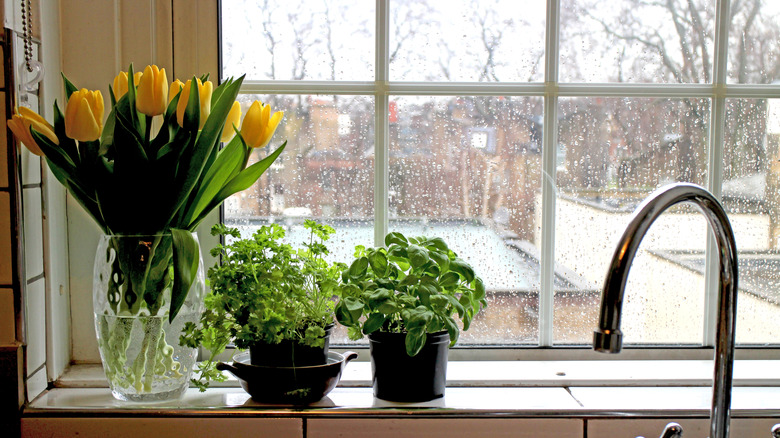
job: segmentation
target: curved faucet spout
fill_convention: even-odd
[[[655,192],[638,207],[616,249],[607,274],[602,295],[599,328],[595,331],[593,347],[597,351],[616,353],[622,349],[622,334],[620,330],[620,323],[624,291],[631,264],[643,237],[656,218],[668,208],[682,202],[692,202],[705,216],[713,232],[717,244],[719,263],[718,315],[710,438],[727,438],[729,428],[737,297],[737,251],[733,231],[724,209],[711,193],[699,186],[686,183],[676,183],[662,188]]]

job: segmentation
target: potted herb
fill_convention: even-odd
[[[334,232],[332,227],[306,219],[304,226],[309,232],[309,239],[299,250],[281,241],[285,236],[284,228],[276,224],[261,227],[249,238],[242,239],[237,229],[218,224],[213,227],[212,234],[227,236],[233,239],[230,243],[216,246],[211,252],[214,257],[221,256],[223,262],[208,269],[208,280],[211,291],[206,297],[206,309],[201,315],[200,324],[188,323],[181,341],[185,345],[202,346],[211,351],[213,358],[199,365],[200,376],[192,382],[203,391],[211,380],[224,381],[225,377],[218,369],[214,359],[232,341],[238,349],[249,349],[251,366],[296,368],[328,363],[329,336],[334,324],[334,298],[338,293],[340,273],[346,265],[329,263],[323,258],[329,253],[325,243]]]
[[[385,237],[386,248],[374,248],[356,247],[355,260],[343,271],[341,297],[335,309],[337,320],[347,327],[350,338],[356,340],[367,334],[369,338],[372,364],[374,393],[376,397],[394,401],[423,401],[443,396],[446,382],[447,350],[458,341],[461,319],[463,330],[467,330],[475,315],[486,305],[484,282],[474,273],[471,266],[455,254],[442,239],[425,237],[407,238],[402,233],[392,232]]]

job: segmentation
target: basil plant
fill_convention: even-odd
[[[467,331],[476,314],[487,305],[484,283],[469,264],[455,254],[441,238],[416,237],[408,238],[397,232],[391,232],[385,238],[386,247],[374,248],[356,247],[354,262],[342,272],[342,295],[335,309],[338,322],[348,327],[349,337],[354,340],[377,331],[405,333],[406,352],[410,356],[416,356],[425,344],[427,334],[445,330],[450,334],[450,347],[457,342],[461,328]]]

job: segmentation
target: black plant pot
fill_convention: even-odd
[[[329,324],[325,329],[324,343],[323,347],[312,347],[289,340],[284,340],[277,344],[258,343],[250,347],[250,357],[251,365],[270,367],[295,367],[321,365],[328,362],[329,342],[330,336],[335,324]]]
[[[448,332],[444,331],[427,335],[425,344],[420,352],[414,358],[407,355],[405,347],[405,333],[396,333],[376,332],[369,334],[370,351],[372,370],[373,389],[375,397],[385,400],[401,402],[418,402],[431,400],[444,396],[446,384],[446,372],[450,339]]]
[[[329,352],[327,363],[319,365],[296,367],[275,367],[251,365],[249,361],[249,353],[243,352],[236,355],[232,364],[222,363],[217,363],[217,369],[223,371],[229,371],[237,377],[242,387],[256,401],[264,403],[304,405],[319,401],[336,386],[347,363],[357,357],[357,353],[349,351],[342,354],[335,352]]]

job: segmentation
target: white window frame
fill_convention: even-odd
[[[380,246],[389,227],[388,191],[389,96],[442,96],[475,95],[532,96],[544,98],[544,129],[542,155],[542,170],[555,178],[558,98],[591,96],[612,97],[690,97],[710,99],[712,103],[708,137],[708,188],[719,198],[723,172],[722,149],[726,98],[780,98],[780,86],[728,84],[726,76],[726,23],[718,17],[727,16],[731,0],[718,0],[713,84],[640,84],[558,83],[559,0],[547,0],[546,21],[551,24],[546,28],[544,82],[517,83],[427,82],[390,81],[387,54],[389,50],[389,0],[376,0],[375,76],[373,81],[245,81],[241,94],[312,94],[361,95],[375,98],[375,123],[375,243]],[[539,328],[540,337],[538,346],[489,347],[485,348],[468,347],[452,350],[450,358],[456,360],[540,360],[711,359],[714,342],[715,301],[717,280],[717,260],[708,255],[706,277],[706,297],[707,313],[701,346],[673,348],[638,347],[625,349],[621,355],[606,355],[595,353],[586,346],[552,348],[553,296],[553,277],[556,200],[554,179],[547,178],[542,183],[541,283]],[[174,69],[181,72],[218,72],[219,37],[204,42],[192,37],[201,34],[204,26],[218,26],[220,9],[218,0],[176,0],[173,4],[175,10],[173,21],[175,32]],[[73,306],[75,296],[90,296],[91,261],[94,256],[95,228],[76,203],[67,201],[68,254],[50,254],[53,260],[71,259],[69,270],[70,309],[49,301],[50,311],[85,326],[82,322],[92,316],[84,305]],[[46,325],[50,334],[62,330],[72,333],[72,346],[55,343],[48,346],[57,353],[78,362],[95,361],[90,330],[82,328],[77,333],[65,323],[50,323]],[[739,348],[737,359],[778,359],[780,348]],[[200,228],[201,242],[205,248],[212,246],[208,230],[222,215],[213,214]],[[118,56],[107,71],[115,72],[125,62]],[[139,63],[138,57],[124,49],[121,54]],[[63,47],[63,60],[77,49]],[[64,365],[49,373],[56,379]],[[98,71],[102,84],[106,75],[103,71]],[[711,241],[707,247],[709,255],[714,247]],[[117,24],[114,33],[119,33],[121,25]]]
[[[717,0],[714,68],[713,82],[709,84],[615,83],[560,83],[558,78],[559,62],[559,22],[560,0],[548,0],[546,5],[545,66],[543,83],[533,82],[419,82],[391,81],[389,64],[390,0],[376,0],[375,47],[375,81],[301,81],[245,80],[241,94],[308,94],[361,95],[375,98],[375,148],[374,245],[381,246],[389,227],[388,192],[389,96],[447,96],[470,95],[527,96],[544,97],[544,127],[542,153],[542,169],[545,176],[541,182],[542,193],[541,254],[541,281],[539,311],[539,347],[553,347],[553,317],[556,191],[555,185],[558,126],[558,101],[560,97],[697,98],[709,99],[711,106],[707,147],[707,188],[720,199],[723,174],[723,151],[726,98],[780,98],[780,86],[731,84],[727,80],[728,21],[721,18],[729,15],[730,0]],[[715,333],[718,262],[714,255],[714,242],[710,236],[707,243],[705,309],[702,347],[712,347],[715,343]],[[660,350],[649,350],[655,353],[638,353],[638,358],[648,354],[656,356]],[[517,347],[527,352],[529,347]],[[561,348],[560,350],[582,350]]]

